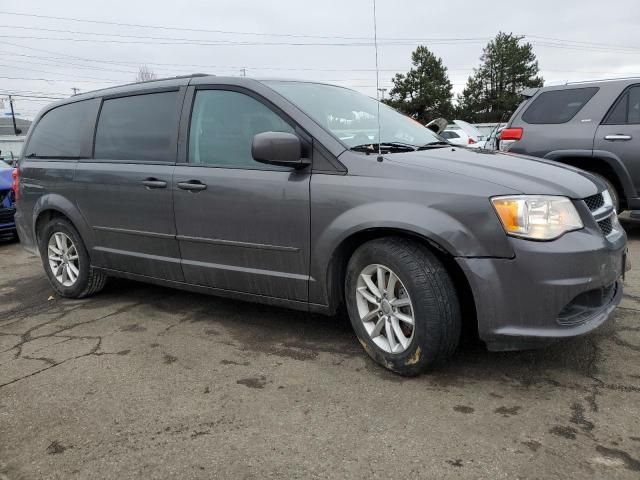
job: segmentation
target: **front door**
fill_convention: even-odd
[[[594,150],[601,150],[608,151],[614,154],[622,161],[628,172],[634,187],[635,192],[624,192],[635,197],[640,190],[640,86],[636,85],[629,88],[623,93],[596,132],[594,143]]]
[[[177,236],[182,257],[182,266],[186,282],[220,289],[299,301],[308,301],[310,225],[309,196],[310,168],[301,170],[267,165],[254,161],[251,154],[252,139],[255,134],[267,131],[295,132],[292,124],[259,98],[247,92],[217,88],[195,90],[192,103],[186,163],[177,165],[173,179],[173,189]]]

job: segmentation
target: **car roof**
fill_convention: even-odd
[[[539,89],[526,89],[523,93],[526,97],[527,90],[531,90],[533,94],[537,91],[543,91],[558,90],[572,88],[572,89],[579,88],[599,87],[600,86],[605,85],[613,87],[618,86],[623,88],[629,85],[640,83],[640,77],[625,77],[627,78],[606,79],[582,81],[571,82],[567,82],[563,84],[555,85],[550,85],[542,87]]]

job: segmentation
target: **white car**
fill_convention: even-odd
[[[449,126],[440,133],[441,136],[453,144],[473,148],[484,148],[485,138],[477,128],[467,122],[460,120],[453,120],[454,124]]]

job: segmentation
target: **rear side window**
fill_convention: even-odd
[[[598,87],[588,87],[586,88],[568,89],[549,91],[543,93],[533,100],[522,116],[522,120],[530,124],[558,124],[565,123],[571,120],[598,91]]]
[[[604,123],[612,125],[636,124],[640,124],[640,86],[635,86],[628,89],[618,100],[606,119]]]
[[[87,127],[93,123],[95,113],[91,101],[81,101],[58,107],[46,113],[39,121],[35,127],[25,151],[25,156],[38,157],[80,158],[83,153],[83,145],[89,133]]]
[[[460,137],[457,133],[450,131],[444,131],[440,134],[443,138],[448,139],[460,138]]]
[[[96,159],[151,161],[169,162],[175,161],[176,153],[174,146],[174,139],[177,133],[178,123],[177,103],[178,91],[167,92],[138,95],[105,100],[102,106],[96,131],[94,157]]]

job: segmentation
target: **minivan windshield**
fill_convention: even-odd
[[[291,81],[270,80],[263,82],[296,105],[350,148],[363,151],[376,150],[378,143],[387,152],[413,151],[419,148],[424,148],[450,145],[440,137],[416,121],[398,112],[380,102],[380,142],[378,135],[378,100],[349,89],[325,84]]]

